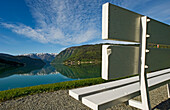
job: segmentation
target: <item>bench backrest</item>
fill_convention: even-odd
[[[148,84],[147,79],[146,72],[158,71],[163,69],[170,68],[170,49],[160,48],[159,49],[159,45],[166,45],[170,45],[170,26],[164,23],[155,20],[148,17],[128,10],[111,4],[107,3],[103,5],[102,20],[102,39],[109,40],[113,40],[130,41],[139,43],[139,46],[120,46],[104,45],[102,48],[102,78],[107,80],[110,79],[116,78],[123,77],[135,74],[139,74],[140,78],[139,80],[140,82],[140,88],[141,94],[142,104],[134,102],[131,102],[136,106],[141,106],[137,108],[141,108],[144,110],[151,110],[148,91]],[[158,45],[156,48],[151,48],[148,46],[152,44],[153,45]]]
[[[170,67],[170,49],[165,48],[161,48],[162,45],[170,45],[170,26],[166,24],[147,17],[146,18],[146,26],[143,26],[141,18],[145,15],[143,15],[139,14],[120,7],[113,5],[109,3],[107,3],[103,5],[102,19],[102,39],[109,40],[113,40],[130,41],[135,42],[140,44],[138,45],[131,46],[107,45],[103,45],[102,50],[102,78],[105,79],[110,79],[127,76],[135,74],[140,74],[141,66],[141,56],[143,50],[146,51],[149,50],[146,54],[144,59],[148,68],[145,72],[151,72],[165,69]],[[148,37],[144,43],[142,40],[142,36],[143,38],[142,32],[145,32],[148,36]],[[152,45],[160,45],[160,46],[153,48],[150,46],[154,46]],[[142,51],[142,45],[146,45],[145,47]]]

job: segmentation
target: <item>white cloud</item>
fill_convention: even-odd
[[[1,23],[1,26],[2,25],[7,28],[18,34],[20,34],[37,41],[43,43],[48,43],[59,44],[63,45],[78,44],[92,40],[96,38],[100,38],[99,34],[101,30],[97,27],[99,24],[100,16],[98,15],[102,14],[96,9],[100,9],[101,5],[98,1],[91,1],[83,2],[79,0],[71,1],[73,0],[26,0],[26,2],[31,11],[33,17],[36,21],[36,23],[37,23],[35,28],[30,27],[20,23],[20,24]]]
[[[141,7],[142,5],[142,8],[144,4],[146,6],[148,2],[153,1],[151,0],[135,0],[137,1],[131,0],[125,0],[121,2],[121,6],[131,9],[133,9],[137,7]]]
[[[168,0],[135,0],[137,1],[131,0],[125,0],[121,2],[121,6],[133,11],[134,11],[143,15],[145,15],[158,20],[164,22],[170,23],[170,8],[169,4],[170,6],[170,1]]]
[[[19,34],[24,35],[29,38],[36,40],[40,41],[38,42],[46,43],[47,42],[46,39],[42,34],[28,26],[21,24],[17,25],[13,24],[2,23],[0,24],[7,28],[12,30],[14,32]]]
[[[166,1],[168,2],[160,2],[159,5],[155,5],[151,7],[145,12],[146,14],[146,15],[150,16],[155,19],[157,19],[163,22],[166,22],[170,24],[170,8],[169,4],[170,6],[170,1]]]
[[[8,44],[6,45],[17,44],[19,42],[14,39],[8,36],[2,35],[0,33],[0,42],[3,43]]]
[[[37,24],[36,24],[35,28],[30,27],[20,23],[21,24],[0,23],[0,24],[18,34],[24,35],[25,36],[36,41],[43,43],[49,43],[65,45],[69,45],[78,44],[91,41],[96,40],[96,41],[101,39],[101,8],[102,4],[106,2],[110,2],[120,6],[125,7],[131,10],[137,10],[144,14],[159,18],[164,21],[168,21],[168,19],[170,23],[170,19],[169,11],[170,13],[169,2],[163,2],[163,0],[159,6],[155,0],[155,2],[151,0],[136,0],[134,3],[134,0],[105,0],[107,1],[99,0],[85,0],[87,1],[79,0],[25,0],[27,5],[29,8],[33,17],[36,21]],[[154,3],[156,3],[151,6],[148,6],[151,1]]]

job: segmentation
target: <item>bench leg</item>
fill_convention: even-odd
[[[143,108],[142,102],[131,99],[128,101],[128,102],[130,106],[137,108],[142,110]]]
[[[142,81],[141,84],[141,95],[142,105],[143,109],[141,110],[151,110],[150,100],[149,95],[148,89],[147,85],[148,87],[147,80],[144,81]]]
[[[140,54],[140,58],[139,60],[141,64],[140,67],[139,71],[140,77],[140,88],[141,92],[142,106],[142,110],[151,110],[149,95],[148,90],[147,78],[145,70],[145,68],[149,68],[145,65],[146,49],[146,42],[147,26],[147,16],[143,16],[142,18],[141,16],[141,24],[142,28],[141,39],[141,45]],[[139,105],[141,104],[136,104]]]
[[[170,98],[170,83],[168,83],[167,86],[168,98]]]

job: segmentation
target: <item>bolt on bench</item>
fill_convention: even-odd
[[[116,39],[114,40],[131,41],[139,44],[133,45],[102,45],[102,78],[106,80],[128,76],[138,74],[138,76],[123,79],[101,84],[80,88],[69,90],[69,95],[80,101],[87,106],[95,110],[102,110],[112,106],[119,103],[126,102],[130,105],[137,108],[144,110],[151,110],[150,104],[149,95],[148,91],[159,87],[160,86],[167,84],[168,97],[170,98],[170,49],[160,48],[162,44],[166,45],[170,45],[170,26],[168,25],[152,19],[148,17],[122,8],[111,4],[107,3],[103,5],[102,18],[102,39],[111,40]],[[141,94],[141,102],[131,99]],[[156,48],[153,48],[149,45],[154,45],[158,45]]]

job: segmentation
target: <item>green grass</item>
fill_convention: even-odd
[[[34,86],[30,87],[18,88],[2,91],[0,91],[0,102],[8,100],[13,99],[24,96],[31,95],[39,93],[47,92],[51,92],[59,90],[62,90],[76,88],[86,86],[94,85],[95,84],[99,84],[104,82],[106,81],[100,78],[93,78],[91,79],[85,79],[81,80],[69,81],[57,83],[51,84],[42,85]]]
[[[51,92],[59,90],[63,90],[76,88],[81,87],[88,86],[92,85],[99,84],[111,81],[120,79],[127,78],[127,77],[122,77],[124,78],[119,78],[111,80],[104,80],[101,78],[95,78],[79,80],[71,81],[61,82],[59,83],[49,84],[34,86],[30,87],[18,88],[2,91],[0,91],[0,102],[12,99],[14,99],[25,96],[30,95],[36,94],[39,93],[47,92]],[[134,75],[130,76],[127,76],[129,77],[136,76]]]

